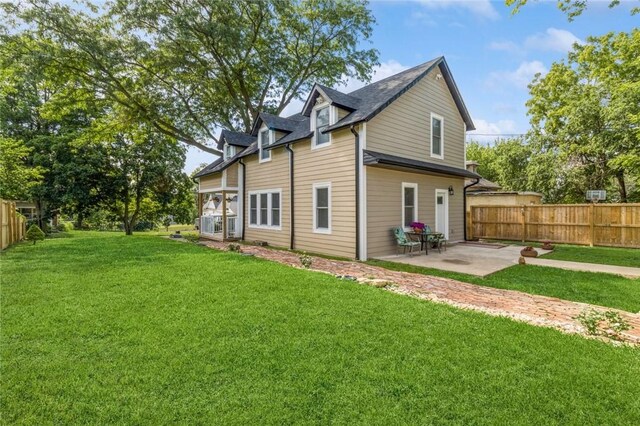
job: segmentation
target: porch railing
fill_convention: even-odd
[[[222,216],[201,216],[201,232],[205,234],[215,235],[216,234],[223,234],[224,230],[223,224],[223,220]],[[231,216],[227,218],[225,238],[237,238],[238,222],[238,216]]]

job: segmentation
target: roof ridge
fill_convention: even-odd
[[[390,80],[396,79],[413,71],[419,68],[427,66],[430,67],[435,63],[443,59],[445,56],[440,56],[430,60],[389,76],[381,80],[375,81],[353,91],[346,93],[348,95],[353,96],[354,93],[370,87],[371,86],[381,84]]]

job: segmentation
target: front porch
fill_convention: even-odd
[[[241,218],[238,213],[238,196],[237,191],[229,191],[224,190],[204,193],[199,193],[199,231],[201,237],[217,241],[235,241],[240,239],[241,235]]]

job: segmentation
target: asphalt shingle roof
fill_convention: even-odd
[[[480,175],[469,171],[463,168],[459,168],[428,162],[378,152],[363,150],[363,163],[366,165],[382,165],[419,170],[430,173],[438,173],[448,175],[471,178],[475,178],[479,179]]]
[[[221,135],[219,139],[219,147],[220,149],[225,142],[231,145],[244,147],[248,147],[256,138],[253,136],[246,133],[227,130],[222,130]]]
[[[364,121],[370,120],[429,73],[434,67],[439,66],[442,73],[457,106],[469,130],[474,129],[473,123],[460,95],[444,58],[440,57],[361,88],[347,94],[321,85],[316,84],[310,95],[310,100],[318,95],[320,90],[328,97],[331,102],[352,112],[336,123],[328,127],[325,131],[329,131],[346,127]],[[271,149],[311,137],[313,133],[310,128],[310,104],[309,99],[302,113],[294,114],[288,117],[282,117],[267,113],[260,113],[250,135],[236,132],[224,131],[222,135],[227,141],[233,140],[237,142],[231,144],[247,147],[242,151],[225,162],[214,162],[196,176],[213,173],[223,170],[238,159],[252,154],[258,151],[258,147],[256,137],[262,122],[272,129],[287,133],[268,148]],[[476,177],[477,175],[462,169],[463,173],[458,176]]]

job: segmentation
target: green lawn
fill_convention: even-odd
[[[34,245],[19,245],[2,254],[0,399],[3,424],[89,423],[274,424],[313,423],[364,424],[640,424],[640,349],[624,347],[437,304],[253,258],[147,235],[128,237],[119,234],[75,232],[71,238],[58,238]]]
[[[443,277],[484,286],[522,291],[527,293],[543,295],[619,309],[635,313],[640,311],[640,279],[630,279],[610,274],[563,270],[562,269],[529,265],[515,265],[487,276],[483,277],[393,262],[378,260],[369,260],[368,264],[384,267],[388,269]]]
[[[544,258],[579,262],[634,267],[640,268],[640,249],[634,248],[595,247],[561,244],[555,244],[554,250],[550,252],[540,249],[538,251]],[[507,241],[499,241],[497,242],[519,245],[528,245],[536,247],[540,247],[543,243],[535,242]]]

